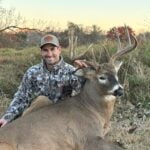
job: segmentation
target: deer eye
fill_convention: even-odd
[[[100,75],[98,78],[99,83],[102,84],[106,84],[107,82],[107,76],[103,75]]]
[[[102,80],[106,80],[106,77],[104,76],[100,76],[99,79]]]

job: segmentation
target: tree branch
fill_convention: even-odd
[[[39,29],[31,28],[26,27],[24,28],[16,26],[8,26],[0,30],[0,32],[2,32],[6,30],[10,30],[10,29],[14,28],[22,30],[33,30],[41,32]]]

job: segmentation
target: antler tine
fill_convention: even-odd
[[[99,64],[95,62],[91,62],[86,60],[84,62],[89,66],[93,68],[98,69],[96,68],[100,65]]]
[[[110,61],[113,62],[118,58],[119,58],[124,55],[130,52],[137,47],[137,39],[135,37],[135,35],[134,37],[131,33],[130,36],[133,41],[133,43],[132,44],[128,46],[123,49],[119,50],[117,53],[112,56]]]
[[[84,59],[84,56],[88,53],[90,49],[93,45],[94,44],[90,44],[87,50],[78,56],[77,56],[73,58],[72,59],[73,62],[78,59]]]
[[[96,58],[95,54],[93,50],[93,47],[92,50],[91,50],[94,62],[96,65]]]
[[[92,67],[96,65],[96,63],[95,62],[85,61],[85,62],[87,65]]]

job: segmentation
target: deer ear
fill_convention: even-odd
[[[74,74],[78,76],[84,76],[84,72],[82,68],[78,68],[80,69],[75,70]]]
[[[87,68],[82,68],[78,69],[75,71],[75,75],[79,76],[83,76],[85,78],[89,79],[94,76],[95,76],[96,72],[95,68],[91,67],[85,67]]]
[[[123,63],[122,61],[116,61],[115,60],[114,65],[116,72],[118,72],[120,68]]]

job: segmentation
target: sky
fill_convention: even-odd
[[[139,32],[150,31],[150,0],[1,0],[1,6],[8,9],[13,8],[25,18],[28,20],[40,20],[54,22],[52,23],[56,24],[62,28],[66,28],[68,22],[72,22],[76,24],[81,24],[84,26],[90,26],[95,25],[99,26],[102,30],[106,31],[115,26],[122,26],[125,24],[130,26],[134,31]]]

